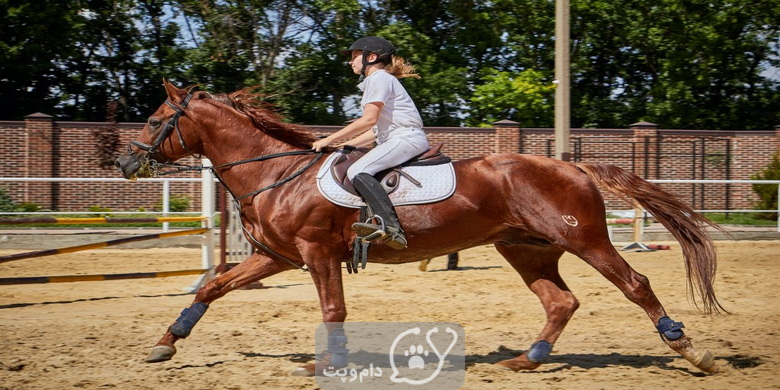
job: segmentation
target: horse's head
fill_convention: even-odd
[[[186,110],[193,96],[189,89],[179,89],[166,79],[162,81],[168,96],[165,102],[148,119],[139,137],[128,145],[127,153],[122,155],[115,161],[115,165],[126,179],[150,177],[155,176],[155,164],[171,162],[195,153],[192,148],[195,144],[194,140],[188,140],[179,127],[179,119],[186,115]]]

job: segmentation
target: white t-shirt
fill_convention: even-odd
[[[399,80],[384,70],[377,70],[363,80],[358,86],[363,92],[361,103],[363,110],[368,103],[381,102],[383,106],[374,131],[379,143],[386,141],[395,132],[401,133],[403,129],[422,129],[423,125],[421,117],[413,101]]]

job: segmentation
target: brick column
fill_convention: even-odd
[[[647,137],[651,137],[656,138],[657,136],[659,126],[657,124],[646,122],[636,122],[638,123],[631,124],[629,128],[633,131],[635,138]]]
[[[25,116],[26,146],[24,168],[27,177],[52,177],[55,165],[54,159],[55,145],[54,122],[52,116],[41,113],[35,113]],[[53,194],[55,190],[54,183],[30,182],[25,187],[24,202],[33,203],[53,210],[57,209]]]
[[[640,122],[629,125],[633,133],[633,138],[637,147],[636,166],[637,172],[633,172],[647,179],[658,179],[659,172],[657,172],[657,157],[658,125],[653,123],[645,122]]]
[[[518,153],[522,152],[521,143],[521,137],[522,131],[519,123],[511,120],[504,120],[493,123],[495,130],[495,142],[494,153]]]

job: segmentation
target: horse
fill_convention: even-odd
[[[651,288],[648,278],[634,270],[621,256],[609,239],[602,191],[610,192],[645,209],[671,232],[682,248],[686,274],[686,289],[698,310],[711,315],[727,312],[718,301],[713,288],[717,264],[715,247],[705,228],[717,226],[675,196],[632,173],[613,165],[567,162],[540,156],[506,153],[481,156],[452,162],[458,183],[452,195],[435,203],[398,206],[397,212],[408,239],[408,247],[399,251],[380,244],[371,248],[369,263],[396,264],[420,261],[491,243],[540,300],[547,320],[530,348],[516,357],[495,363],[500,368],[516,371],[536,369],[548,360],[554,344],[580,304],[559,273],[558,262],[566,251],[588,263],[646,313],[664,343],[704,373],[716,372],[714,357],[707,349],[696,350],[681,323],[671,319]],[[170,360],[176,352],[175,341],[187,337],[211,303],[231,291],[283,271],[303,269],[310,273],[318,294],[323,322],[327,325],[329,348],[324,357],[296,368],[294,375],[314,375],[320,367],[346,365],[344,324],[347,314],[342,282],[342,263],[352,256],[355,234],[349,227],[361,217],[358,210],[337,205],[325,199],[315,187],[315,176],[325,151],[312,151],[313,133],[304,127],[286,122],[249,89],[213,94],[192,87],[180,88],[163,79],[167,99],[147,120],[140,134],[114,162],[125,178],[149,177],[186,156],[205,156],[213,163],[209,169],[235,198],[245,235],[257,250],[241,263],[200,286],[192,302],[169,327],[146,358],[147,363]]]

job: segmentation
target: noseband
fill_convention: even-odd
[[[171,132],[175,129],[180,144],[188,155],[194,154],[187,147],[185,143],[180,129],[178,123],[179,118],[184,114],[184,112],[193,96],[190,92],[185,98],[180,107],[168,99],[166,99],[165,104],[172,108],[176,112],[168,121],[152,145],[149,145],[133,139],[130,144],[140,149],[145,151],[149,154],[154,154],[159,152],[159,148],[166,138],[170,136]],[[130,152],[128,145],[128,152]]]

